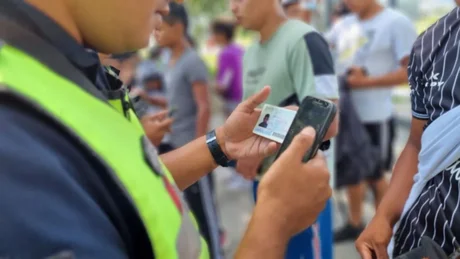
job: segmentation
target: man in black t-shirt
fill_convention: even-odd
[[[460,30],[460,8],[457,7],[422,34],[414,45],[408,70],[411,90],[412,113],[413,117],[409,139],[395,167],[391,184],[377,211],[375,217],[357,241],[357,247],[361,256],[370,258],[372,250],[376,253],[377,258],[388,258],[386,249],[389,244],[388,252],[394,257],[406,253],[420,246],[422,237],[427,237],[439,244],[447,255],[451,255],[460,249],[460,217],[458,213],[460,205],[460,178],[458,174],[460,170],[460,156],[455,149],[447,150],[443,147],[452,145],[449,141],[439,142],[449,129],[439,131],[438,136],[433,136],[433,126],[439,127],[439,119],[445,120],[446,113],[452,111],[460,105],[460,90],[459,86],[460,62],[460,44],[459,40]],[[438,171],[431,166],[428,176],[418,190],[417,185],[420,181],[421,172],[427,171],[425,166],[430,157],[422,152],[422,134],[423,136],[423,151],[427,150],[426,142],[441,146],[435,153],[441,157],[451,157],[453,162]],[[393,226],[397,230],[390,245]]]

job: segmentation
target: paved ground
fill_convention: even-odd
[[[227,232],[230,244],[227,250],[226,258],[232,258],[235,250],[239,242],[249,220],[253,206],[250,189],[249,188],[236,191],[227,189],[227,183],[231,173],[228,169],[220,168],[216,170],[217,201],[219,205],[220,215],[222,223]],[[407,127],[410,116],[410,112],[407,98],[403,98],[397,101],[396,112],[398,116],[402,119],[402,126],[398,127],[398,135],[395,147],[396,154],[399,154],[403,147],[408,135],[408,129]],[[341,190],[334,193],[334,200],[336,212],[334,215],[334,223],[335,227],[340,227],[346,219],[346,209],[343,205],[346,199]],[[359,258],[354,248],[353,242],[335,245],[335,259],[350,259]],[[366,199],[365,208],[365,221],[367,222],[372,218],[374,211],[370,194],[368,199]],[[218,113],[214,113],[212,124],[217,126],[223,122],[223,116]],[[217,99],[214,99],[214,110],[218,110],[221,105]],[[337,204],[343,204],[338,207]]]

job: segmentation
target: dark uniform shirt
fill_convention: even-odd
[[[416,119],[427,120],[427,128],[434,121],[448,111],[460,105],[460,8],[456,8],[442,18],[419,37],[413,47],[409,69],[409,80],[411,88],[411,95],[413,115]],[[426,236],[438,243],[449,256],[460,247],[460,194],[458,173],[460,168],[460,159],[438,174],[426,184],[421,194],[403,218],[395,236],[394,256],[399,255],[407,252],[419,246],[421,242],[421,237]]]
[[[119,205],[130,204],[126,197],[121,194],[116,184],[112,184],[105,167],[57,126],[9,98],[0,98],[0,258],[46,258],[57,255],[67,256],[72,255],[76,258],[144,258],[135,254],[141,243],[151,251],[150,244],[145,242],[148,238],[133,207]],[[23,1],[11,0],[0,0],[0,16],[5,17],[41,38],[56,48],[101,91],[110,91],[111,87],[98,60],[96,53],[89,51],[79,44],[52,20]],[[26,69],[23,76],[27,76]]]

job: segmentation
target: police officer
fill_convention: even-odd
[[[117,88],[110,84],[95,54],[86,50],[83,46],[89,46],[101,53],[120,53],[143,47],[147,43],[152,27],[152,12],[158,16],[167,12],[167,0],[140,0],[135,3],[123,0],[1,0],[0,6],[0,257],[9,258],[208,258],[207,247],[200,239],[194,222],[179,192],[219,165],[225,166],[230,159],[252,158],[256,160],[275,151],[278,145],[251,134],[260,114],[256,107],[268,97],[270,90],[265,88],[238,107],[224,125],[180,149],[159,157],[150,141],[146,138],[123,88]],[[302,155],[310,146],[316,133],[309,127],[299,135],[284,154],[272,167],[260,184],[258,202],[248,229],[238,251],[237,258],[280,258],[290,237],[311,224],[323,207],[331,192],[328,182],[329,176],[321,153],[307,164],[301,164]],[[300,195],[303,199],[291,199]]]

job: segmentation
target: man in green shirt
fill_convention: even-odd
[[[287,20],[279,3],[275,0],[269,0],[271,4],[256,4],[262,0],[248,0],[239,4],[235,2],[232,7],[237,19],[243,27],[260,32],[260,40],[248,48],[245,54],[243,62],[243,77],[244,99],[268,85],[272,86],[272,93],[266,103],[274,105],[286,105],[299,103],[305,96],[310,95],[334,100],[338,99],[337,80],[334,71],[332,59],[328,45],[321,35],[312,27],[301,21],[295,20]],[[335,123],[329,132],[331,137],[337,129]],[[252,9],[251,13],[246,15],[247,9]]]
[[[338,100],[338,88],[337,79],[335,75],[333,62],[328,45],[321,35],[312,27],[299,20],[287,20],[279,0],[231,0],[232,11],[240,25],[245,28],[259,33],[260,39],[247,49],[243,61],[243,99],[247,98],[267,85],[272,86],[272,93],[265,103],[278,106],[297,105],[308,95],[333,100]],[[292,240],[287,252],[287,258],[313,258],[312,231],[309,229]],[[256,176],[258,168],[244,160],[238,162],[238,171],[244,174],[247,178]],[[325,138],[328,139],[336,135],[338,122],[336,117]],[[264,164],[271,163],[267,159]],[[254,188],[257,189],[257,181]]]

